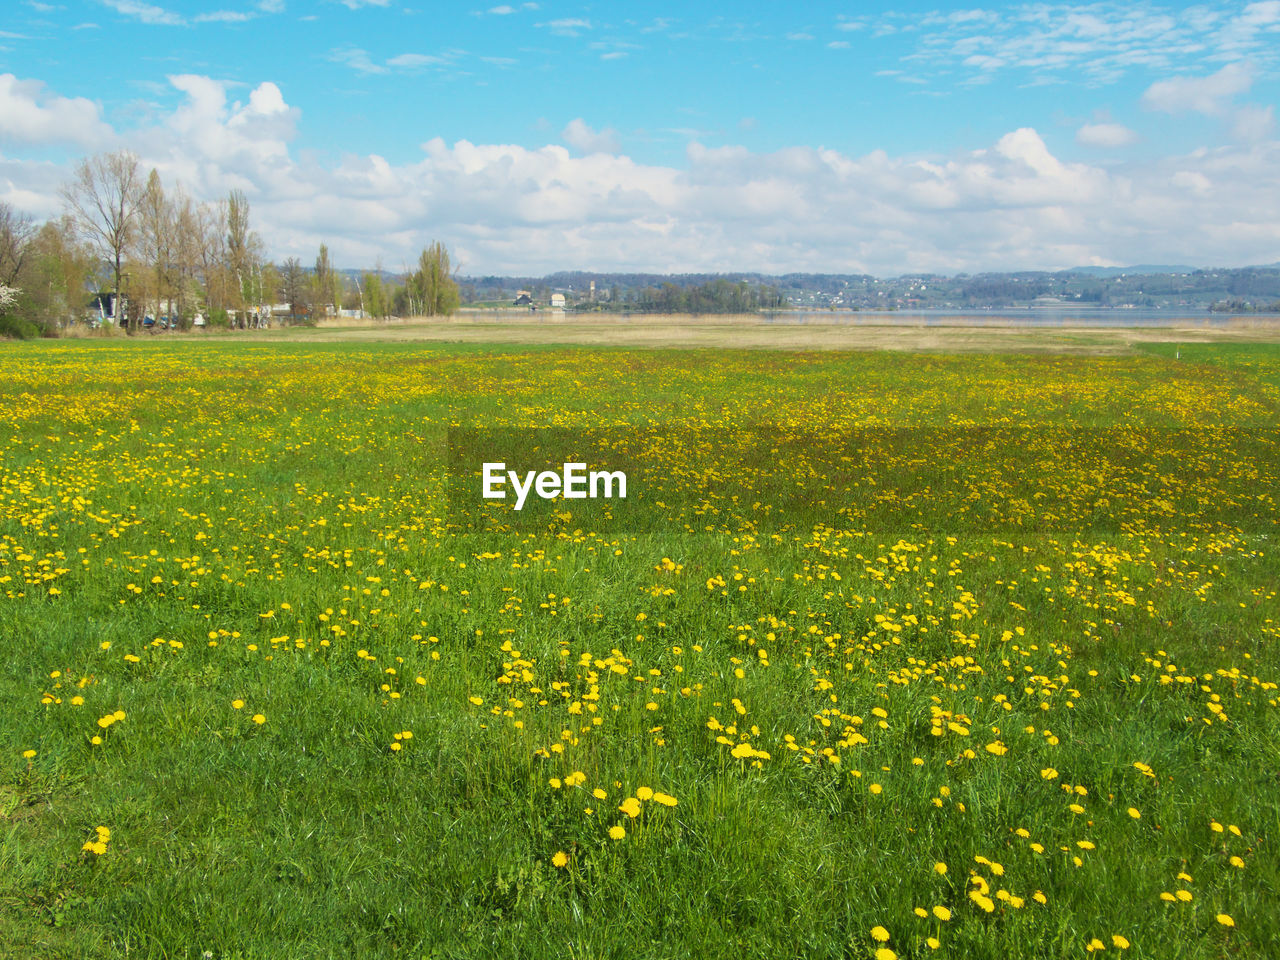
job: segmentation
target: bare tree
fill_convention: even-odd
[[[157,171],[152,168],[142,197],[139,216],[140,252],[150,275],[149,287],[155,302],[155,319],[158,324],[163,314],[167,312],[164,308],[170,289],[170,273],[172,261],[173,231],[174,214]]]
[[[99,154],[82,160],[62,192],[63,199],[81,231],[112,266],[117,317],[119,316],[122,263],[135,237],[139,206],[144,190],[136,154],[126,150],[107,154]]]
[[[13,210],[7,203],[0,202],[0,284],[11,286],[16,282],[22,270],[30,241],[34,231],[30,218]]]
[[[297,320],[300,308],[304,306],[307,292],[307,277],[305,271],[296,257],[290,257],[284,263],[280,272],[281,285],[284,298],[289,304],[291,320]]]
[[[173,252],[177,301],[178,324],[185,330],[189,321],[188,297],[201,261],[201,245],[200,212],[189,196],[180,189],[173,202],[174,214],[174,235]]]

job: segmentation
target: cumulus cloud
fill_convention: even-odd
[[[85,98],[65,98],[49,93],[42,82],[31,80],[23,81],[8,73],[0,75],[0,140],[29,145],[72,144],[91,147],[111,137],[111,129],[102,121],[98,106]]]
[[[1107,122],[1082,125],[1076,132],[1076,141],[1082,145],[1091,147],[1112,148],[1129,146],[1137,142],[1138,136],[1134,131],[1120,124]]]
[[[575,118],[565,127],[561,135],[563,140],[576,150],[584,154],[601,153],[618,153],[620,146],[616,131],[611,128],[606,128],[597,132],[580,118]]]
[[[1264,139],[1156,159],[1136,158],[1105,166],[1062,160],[1041,133],[1029,127],[1012,130],[981,149],[925,158],[874,151],[858,157],[823,148],[795,147],[763,153],[740,146],[709,147],[694,141],[678,165],[641,164],[625,155],[579,118],[562,133],[566,144],[537,147],[431,139],[414,159],[394,163],[377,154],[348,155],[328,164],[290,146],[300,118],[280,86],[261,82],[243,99],[233,99],[228,84],[187,73],[168,78],[183,101],[148,127],[120,134],[145,163],[201,200],[217,200],[233,188],[245,191],[271,256],[311,258],[323,240],[344,267],[407,261],[432,238],[447,242],[466,271],[528,274],[563,269],[690,271],[944,272],[1065,267],[1081,263],[1181,262],[1238,264],[1280,261],[1280,143]],[[57,189],[71,166],[16,158],[9,147],[0,161],[0,198],[40,217],[57,212]],[[75,103],[9,78],[0,89],[45,107]],[[1,122],[28,115],[4,108]]]

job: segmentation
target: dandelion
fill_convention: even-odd
[[[620,840],[624,838],[626,834],[625,828],[620,825],[615,825],[609,828],[609,835],[612,840]]]
[[[552,864],[557,868],[562,868],[566,867],[569,861],[568,855],[563,851],[557,851],[552,858]]]
[[[240,710],[245,706],[245,702],[241,699],[237,699],[232,701],[232,705],[233,709]]]
[[[1127,812],[1131,818],[1136,819],[1140,819],[1141,815],[1140,811],[1133,807],[1129,807]]]
[[[1128,949],[1131,945],[1128,939],[1121,935],[1113,934],[1111,939],[1114,946],[1119,949]]]
[[[871,929],[870,934],[873,939],[879,942],[887,942],[890,937],[889,932],[882,926],[877,925]]]
[[[1215,916],[1217,921],[1221,925],[1228,927],[1234,927],[1235,923],[1232,917],[1224,913],[1220,913]]]
[[[640,812],[640,806],[638,800],[632,797],[625,799],[618,809],[629,817],[634,818],[638,816]]]
[[[933,867],[934,871],[940,875],[945,875],[947,872],[947,866],[945,862],[936,862]]]
[[[893,950],[886,947],[881,947],[876,950],[875,956],[875,960],[897,960],[898,956]]]
[[[253,716],[252,720],[255,724],[260,725],[265,724],[266,718],[263,714],[259,713]]]
[[[933,907],[932,913],[939,921],[949,921],[952,916],[951,911],[945,906],[938,905]]]
[[[636,796],[640,801],[647,801],[653,798],[654,792],[651,788],[643,786],[637,789]]]
[[[659,792],[653,794],[653,799],[655,802],[668,807],[672,807],[676,806],[678,801],[675,797]]]
[[[22,752],[22,757],[29,760],[33,758],[37,755],[37,751],[33,749],[28,749]]]

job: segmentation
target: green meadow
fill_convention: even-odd
[[[1263,344],[1149,344],[1107,356],[1007,352],[911,353],[308,341],[235,339],[37,342],[0,347],[0,956],[8,958],[754,958],[1268,958],[1280,956],[1280,623],[1278,542],[1280,348]],[[476,505],[453,479],[462,431],[528,453],[531,427],[550,438],[630,463],[628,499],[517,515]]]

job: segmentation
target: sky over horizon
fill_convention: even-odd
[[[399,269],[432,239],[446,242],[463,274],[538,275],[554,271],[946,273],[1143,264],[1237,266],[1280,262],[1280,148],[1274,110],[1280,95],[1280,2],[1052,4],[808,3],[795,10],[771,3],[591,4],[553,2],[432,6],[386,0],[228,0],[224,3],[124,0],[10,0],[0,27],[0,199],[40,221],[60,213],[59,187],[84,155],[126,148],[201,201],[244,190],[271,259],[313,260],[322,241],[341,267]]]

